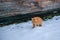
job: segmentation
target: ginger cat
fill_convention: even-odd
[[[38,17],[33,17],[35,18],[32,18],[33,29],[34,28],[37,26],[42,26],[42,20],[43,22],[42,18]]]

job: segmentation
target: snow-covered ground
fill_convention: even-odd
[[[0,40],[60,40],[60,16],[57,16],[53,17],[53,18],[46,21],[43,21],[43,23],[41,27],[37,27],[33,29],[32,26],[32,22],[30,21],[22,23],[9,25],[8,26],[0,27]]]

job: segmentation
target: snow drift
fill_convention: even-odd
[[[8,26],[0,27],[0,40],[60,40],[60,16],[56,16],[51,19],[46,20],[48,21],[43,21],[43,23],[41,27],[37,27],[33,29],[32,28],[32,22],[30,21],[22,23],[9,25]]]

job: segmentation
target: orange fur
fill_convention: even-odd
[[[42,21],[44,21],[39,17],[34,17],[33,19],[32,17],[33,28],[35,28],[35,26],[41,26],[42,25]]]

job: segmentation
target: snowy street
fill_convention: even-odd
[[[45,21],[44,20],[41,27],[37,27],[33,29],[32,26],[32,22],[30,21],[25,22],[17,24],[12,24],[7,26],[1,27],[0,28],[0,40],[60,40],[60,16],[56,16],[51,19],[49,19]]]

